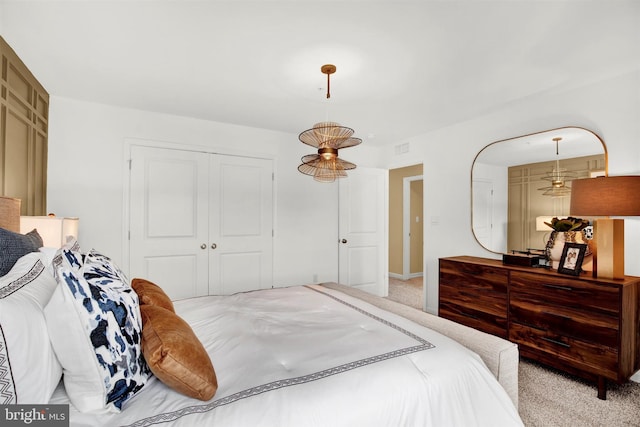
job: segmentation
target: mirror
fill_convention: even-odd
[[[576,127],[564,127],[493,142],[484,147],[475,157],[471,172],[471,206],[472,230],[475,238],[483,247],[492,252],[503,253],[533,249],[543,249],[551,231],[540,222],[536,226],[536,217],[569,216],[570,188],[571,180],[607,174],[607,153],[605,144],[599,136],[587,129]],[[562,191],[563,183],[566,191]],[[551,184],[555,178],[556,184]]]

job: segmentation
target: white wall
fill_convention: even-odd
[[[276,174],[275,261],[274,282],[280,286],[310,282],[315,273],[320,281],[337,280],[337,185],[317,183],[296,171],[300,157],[310,151],[293,135],[192,119],[124,109],[54,97],[51,101],[49,159],[48,208],[59,215],[76,215],[81,217],[81,244],[94,246],[111,255],[118,262],[122,261],[123,198],[123,150],[125,138],[138,138],[217,147],[229,146],[241,151],[266,153],[274,157]],[[628,74],[561,93],[545,93],[515,102],[509,107],[463,123],[403,141],[409,143],[409,153],[395,156],[393,145],[379,151],[361,146],[344,151],[346,158],[362,166],[394,168],[420,163],[424,163],[424,232],[427,310],[436,314],[438,303],[438,259],[445,256],[472,255],[499,258],[498,254],[486,251],[476,242],[471,231],[470,200],[470,169],[476,153],[486,145],[494,141],[563,126],[580,126],[592,130],[604,140],[608,150],[610,175],[640,174],[640,71]],[[627,218],[626,223],[626,273],[640,276],[640,218]]]
[[[494,141],[564,126],[579,126],[592,130],[604,140],[608,150],[610,175],[640,174],[640,70],[604,81],[559,93],[545,93],[515,102],[509,107],[454,126],[406,140],[410,148],[408,153],[396,156],[392,147],[387,148],[385,167],[393,168],[420,162],[424,163],[424,208],[425,222],[424,232],[427,311],[437,313],[438,304],[438,259],[445,256],[468,255],[499,258],[499,254],[486,251],[474,239],[471,230],[470,199],[470,170],[475,154],[486,145]],[[626,274],[640,276],[640,218],[626,218],[625,223],[625,254]]]
[[[274,283],[279,286],[308,283],[317,275],[319,281],[337,281],[338,263],[337,247],[338,231],[338,184],[322,184],[296,171],[302,155],[313,153],[313,149],[299,142],[296,135],[108,106],[52,96],[50,114],[48,184],[48,210],[58,215],[80,217],[80,244],[87,249],[95,247],[113,258],[116,263],[125,266],[123,247],[128,243],[123,238],[126,222],[123,218],[123,197],[126,183],[125,140],[132,138],[220,148],[218,152],[256,154],[273,159],[276,178],[275,191]],[[364,148],[350,152],[371,164],[376,162],[377,151]]]

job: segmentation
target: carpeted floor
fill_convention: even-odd
[[[546,368],[533,362],[522,360],[519,366],[519,412],[526,427],[599,427],[640,426],[640,383],[630,382],[621,385],[611,384],[608,387],[606,400],[597,399],[597,388],[594,384],[586,382],[558,371]]]
[[[417,277],[404,281],[389,277],[389,294],[387,298],[394,301],[417,308],[421,310],[423,309],[423,277]]]
[[[596,385],[558,371],[544,367],[532,361],[522,360],[519,366],[519,412],[526,427],[619,427],[640,426],[640,383],[631,382],[621,385],[609,384],[606,401],[598,399]],[[417,308],[422,310],[422,277],[405,281],[389,278],[389,299]]]

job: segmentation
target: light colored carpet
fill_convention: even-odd
[[[423,309],[423,278],[421,277],[414,278],[404,281],[389,277],[389,294],[387,298],[405,305],[408,305],[421,310]]]
[[[549,369],[531,361],[521,360],[519,367],[519,412],[526,427],[619,427],[640,426],[640,383],[631,382],[621,385],[609,384],[606,401],[598,399],[596,385],[553,369]],[[387,298],[403,304],[422,309],[422,277],[405,281],[389,278],[389,294]]]
[[[620,385],[609,383],[606,400],[597,399],[597,387],[593,384],[555,370],[543,367],[534,362],[522,360],[519,366],[519,411],[522,419],[527,427],[599,427],[640,426],[640,383],[630,382]]]

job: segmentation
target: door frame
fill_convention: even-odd
[[[423,175],[415,175],[417,176],[404,177],[403,180],[403,267],[402,280],[407,280],[411,278],[424,276],[424,267],[422,272],[413,274],[410,271],[410,233],[411,221],[410,214],[411,200],[410,187],[412,182],[417,181],[423,181]],[[424,191],[423,193],[423,201],[424,199]],[[424,212],[423,214],[423,220],[424,218]]]
[[[130,221],[130,190],[131,182],[130,178],[131,174],[131,146],[135,145],[153,148],[159,148],[201,152],[212,154],[219,154],[255,158],[267,159],[272,161],[274,170],[272,199],[272,218],[275,218],[277,178],[275,175],[276,161],[273,155],[262,152],[251,152],[231,148],[201,145],[190,143],[183,143],[137,138],[125,138],[123,143],[122,194],[122,215],[121,219],[122,223],[122,259],[118,264],[128,277],[130,270],[130,233],[129,229]],[[272,226],[273,226],[273,236],[277,235],[277,223],[274,219]],[[273,262],[275,266],[275,250],[274,253]]]

